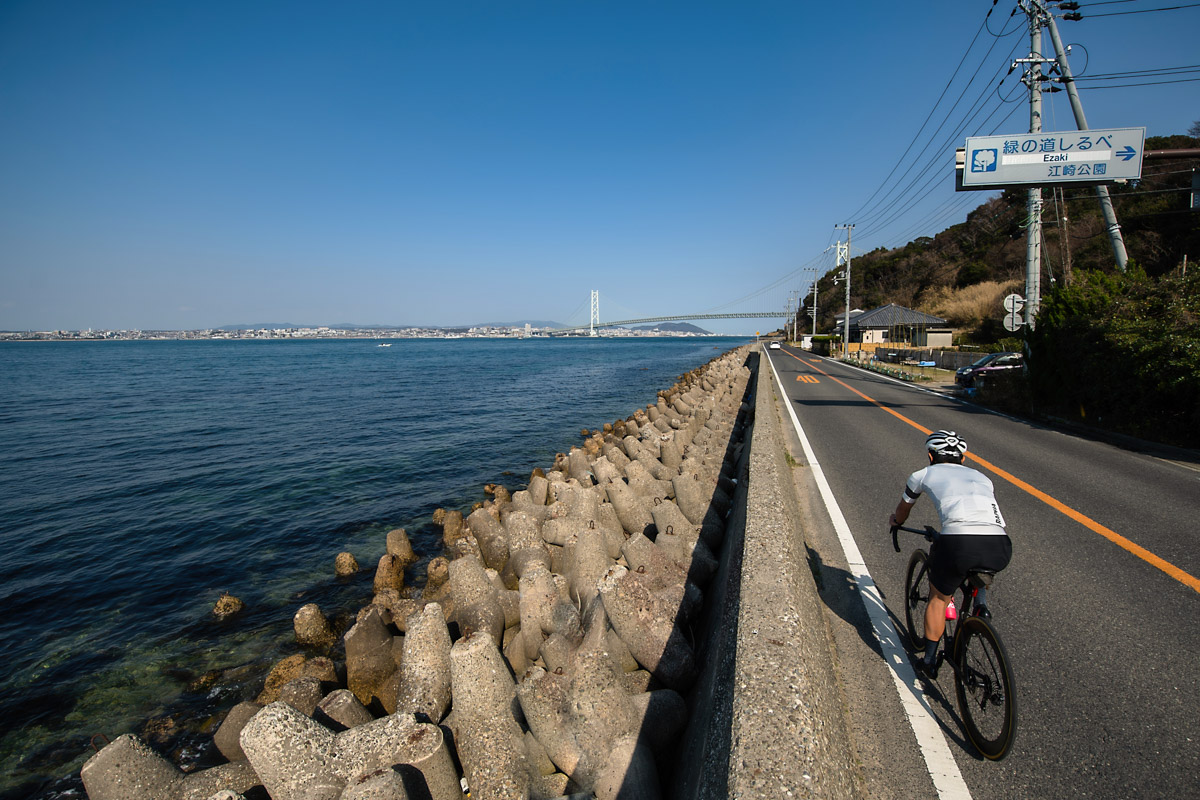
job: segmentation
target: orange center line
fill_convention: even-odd
[[[966,457],[1068,517],[1196,591],[1200,593],[1200,580],[1141,546],[986,460],[968,452]],[[932,431],[859,391],[814,364],[816,370],[853,393],[927,435]],[[788,353],[799,362],[798,357]]]

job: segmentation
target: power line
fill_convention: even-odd
[[[1186,78],[1173,80],[1145,82],[1111,85],[1088,85],[1089,91],[1093,91],[1122,88],[1127,88],[1193,82],[1200,81],[1200,78]]]
[[[885,207],[880,205],[900,186],[894,187],[870,209],[866,213],[862,220],[862,225],[868,225],[900,204],[920,178],[920,173],[930,170],[943,155],[943,149],[951,143],[957,140],[962,132],[967,129],[971,122],[986,106],[988,98],[992,96],[992,90],[986,89],[978,96],[967,111],[963,120],[959,122],[930,158],[921,165],[917,176],[901,189],[901,193],[893,199],[890,206]],[[935,141],[934,137],[938,135],[949,119],[949,115],[957,107],[979,71],[975,74],[965,88],[959,99],[917,157],[917,159],[923,158]],[[914,161],[899,179],[904,180],[918,165],[918,161]],[[1006,61],[1010,61],[1020,42],[1016,42]],[[1005,67],[1001,66],[993,75],[993,81]],[[990,47],[987,55],[991,53]]]
[[[1018,100],[1002,96],[1000,89],[1013,70],[1000,77],[1007,64],[1000,66],[950,130],[948,136],[930,153],[939,136],[963,104],[999,41],[1019,30],[992,32],[989,22],[998,0],[994,1],[940,94],[907,147],[882,182],[852,215],[863,229],[862,242],[879,241],[892,226],[913,212],[913,205],[905,202],[911,197],[925,194],[938,179],[947,176],[936,164],[945,157],[945,148],[956,142],[974,124],[981,131],[1008,105]],[[1124,88],[1196,81],[1200,78],[1180,78],[1111,85],[1096,85],[1108,81],[1135,78],[1164,78],[1200,71],[1200,64],[1075,77],[1079,81],[1087,81],[1090,89]],[[958,78],[957,74],[975,49],[984,31],[994,38],[962,89],[924,145],[897,179],[893,179],[922,139]],[[904,238],[958,215],[975,200],[970,193],[944,201],[904,230]],[[714,309],[727,308],[754,298],[761,297],[787,283],[822,260],[824,253],[758,290]],[[1088,18],[1184,9],[1199,6],[1199,3],[1124,12],[1092,14]],[[1014,105],[993,127],[993,132],[1020,109]],[[1132,2],[1136,0],[1108,0],[1087,5],[1096,6]],[[1022,43],[1018,40],[1009,55],[1009,61]],[[999,101],[994,107],[990,101],[992,97]],[[905,183],[915,168],[917,174]]]
[[[1187,169],[1155,171],[1151,172],[1144,171],[1141,180],[1143,181],[1149,178],[1168,175],[1183,174],[1187,174],[1195,171],[1191,168],[1185,168]]]
[[[984,124],[1002,110],[1006,101],[1002,97],[997,108],[988,111],[988,99],[993,96],[993,83],[998,88],[1004,81],[1000,77],[1003,66],[996,70],[971,103],[958,122],[951,125],[952,132],[933,154],[929,155],[929,150],[960,107],[982,73],[998,42],[1021,29],[1019,25],[1010,31],[993,32],[988,24],[998,0],[994,0],[973,39],[964,52],[945,87],[905,151],[881,184],[850,218],[856,217],[865,210],[868,224],[885,216],[883,225],[876,226],[878,231],[912,210],[906,207],[896,210],[913,191],[921,191],[942,174],[940,170],[931,170],[945,155],[944,148],[958,138],[962,131],[984,112]],[[887,189],[889,183],[921,139],[958,77],[958,72],[975,49],[984,30],[994,38],[952,105],[946,111],[936,129],[928,136],[928,140],[891,188]],[[821,259],[817,257],[766,287],[721,307],[726,307],[766,293],[785,283]],[[956,212],[972,201],[968,197],[961,200],[950,200],[934,212],[925,219],[939,219]],[[903,182],[915,168],[920,171],[905,186]],[[1018,39],[1005,62],[1010,61],[1020,44]],[[1010,110],[1005,119],[1015,112]],[[878,194],[886,189],[881,199]],[[899,195],[889,200],[899,190]]]
[[[896,198],[891,215],[877,222],[878,214],[874,218],[864,221],[864,225],[875,223],[865,236],[868,240],[880,238],[889,226],[909,212],[910,208],[901,202],[906,197],[914,193],[919,194],[924,193],[934,181],[945,177],[945,172],[936,168],[938,160],[944,156],[946,148],[955,143],[974,118],[984,109],[981,105],[945,140],[931,159],[924,164],[921,170]],[[1019,109],[1014,105],[1005,116],[992,127],[993,131],[1001,125]],[[983,122],[984,127],[998,113],[1005,107],[1001,105],[994,109]],[[919,186],[915,186],[922,176],[926,176],[924,182]]]
[[[850,217],[857,217],[887,183],[891,178],[907,156],[953,84],[959,70],[977,41],[998,1],[994,0],[992,6],[988,11],[970,43],[967,47],[938,98],[928,113],[917,132],[892,169],[872,195]]]
[[[1105,73],[1098,73],[1094,75],[1075,75],[1076,80],[1086,79],[1091,80],[1121,78],[1140,76],[1152,77],[1162,75],[1194,72],[1200,69],[1200,65],[1187,65],[1176,67],[1164,67],[1141,70],[1132,70],[1123,72]]]
[[[1121,192],[1113,195],[1120,198],[1136,196],[1170,193],[1189,193],[1192,191],[1190,187],[1173,188],[1152,190],[1134,190],[1126,192]],[[1087,200],[1094,200],[1094,195],[1074,195],[1065,199],[1068,201]]]
[[[760,297],[770,291],[774,290],[787,283],[797,275],[812,268],[813,264],[821,259],[824,253],[811,259],[803,265],[794,269],[768,285],[748,294],[707,310],[706,313],[714,313],[720,310]]]
[[[937,209],[921,220],[911,226],[903,233],[897,237],[897,241],[913,241],[922,230],[935,229],[958,215],[979,199],[968,192],[957,196],[952,196]]]
[[[857,219],[864,213],[868,214],[875,209],[870,203],[886,186],[911,151],[957,78],[958,72],[974,47],[986,25],[989,18],[998,0],[993,0],[992,6],[988,11],[984,19],[951,75],[950,79],[910,143],[888,175],[867,200],[853,213],[848,217]],[[931,136],[935,137],[955,110],[983,67],[999,39],[1010,34],[1001,32],[1001,34],[992,34],[994,40],[955,102],[947,111],[945,117]],[[911,165],[899,179],[904,180],[911,168]],[[923,148],[916,158],[921,158],[925,151]]]
[[[1104,17],[1161,12],[1191,8],[1200,6],[1200,2],[1182,5],[1151,9],[1144,9],[1128,11],[1110,12],[1095,14],[1079,15],[1078,19],[1091,19]],[[1081,5],[1081,8],[1086,8],[1086,5]]]
[[[868,225],[881,215],[886,214],[903,200],[915,181],[919,180],[921,172],[927,170],[940,158],[942,145],[926,160],[922,162],[929,154],[929,149],[933,145],[954,112],[958,108],[978,73],[978,70],[947,114],[921,150],[893,187],[861,215],[856,215],[857,219],[862,219],[864,225]],[[967,110],[965,120],[958,123],[946,139],[952,142],[958,135],[981,110],[991,94],[991,90],[985,87]],[[906,186],[901,184],[915,169],[918,174]],[[901,194],[893,197],[898,188]]]

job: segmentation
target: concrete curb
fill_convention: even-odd
[[[757,372],[756,411],[749,466],[746,524],[742,571],[742,593],[737,626],[737,653],[734,676],[733,730],[728,796],[740,798],[793,796],[798,797],[847,798],[856,794],[843,704],[834,671],[831,641],[798,524],[798,502],[786,457],[786,446],[770,374],[761,357]]]
[[[832,644],[798,524],[799,506],[786,457],[786,446],[770,374],[760,349],[747,362],[757,373],[752,401],[754,412],[750,451],[740,468],[718,575],[713,579],[702,640],[704,669],[693,692],[693,718],[683,742],[680,779],[673,794],[680,798],[851,798],[858,794],[842,699],[833,666]]]

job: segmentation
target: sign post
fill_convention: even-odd
[[[1005,297],[1003,303],[1005,309],[1007,313],[1003,322],[1005,329],[1011,332],[1015,332],[1025,324],[1021,312],[1025,305],[1025,300],[1021,295],[1013,293]]]

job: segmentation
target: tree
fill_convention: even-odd
[[[1128,273],[1108,273],[1097,270],[1084,271],[1072,286],[1056,286],[1044,295],[1036,329],[1029,333],[1030,377],[1042,411],[1052,416],[1083,418],[1087,423],[1147,438],[1188,447],[1200,445],[1200,275],[1178,272],[1156,278],[1148,277],[1131,258]]]
[[[1196,120],[1189,128],[1188,131],[1188,135],[1194,138],[1200,138],[1200,120]]]

